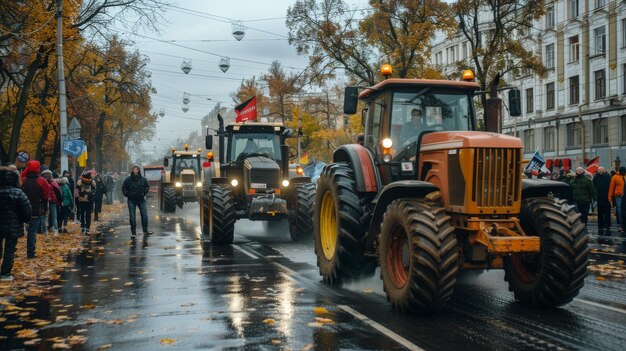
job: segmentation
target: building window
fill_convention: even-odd
[[[598,9],[604,7],[606,4],[606,0],[595,0],[595,8]]]
[[[546,46],[545,60],[545,64],[546,68],[550,69],[554,68],[555,64],[555,46],[554,44],[550,44]]]
[[[550,83],[546,84],[546,110],[550,110],[555,108],[555,85],[553,81],[552,83]]]
[[[544,136],[543,141],[544,151],[551,151],[555,150],[555,138],[556,128],[554,127],[548,127],[544,128]]]
[[[452,47],[449,47],[447,50],[447,62],[448,64],[452,64],[456,62],[456,46]]]
[[[528,129],[524,131],[524,149],[526,153],[532,152],[535,150],[534,133],[534,129]]]
[[[622,115],[620,119],[621,128],[620,139],[620,144],[626,144],[626,115]]]
[[[545,18],[546,22],[546,28],[553,28],[555,25],[555,12],[554,7],[549,7],[546,12]]]
[[[442,53],[441,51],[435,54],[435,64],[437,65],[441,65],[442,63]]]
[[[601,118],[593,120],[593,144],[608,144],[609,141],[608,136],[608,118]]]
[[[534,110],[534,101],[533,88],[529,88],[527,89],[526,90],[526,113],[532,113]]]
[[[621,20],[621,30],[622,48],[626,48],[626,18]]]
[[[577,35],[576,36],[570,37],[569,40],[569,45],[570,49],[569,54],[569,62],[571,63],[580,61],[579,60],[580,49],[579,44],[579,39]]]
[[[595,47],[595,54],[604,54],[606,50],[606,30],[604,26],[594,29]]]
[[[465,41],[462,45],[462,59],[464,60],[468,58],[468,43],[466,42]]]
[[[578,104],[579,102],[579,76],[575,76],[570,78],[569,79],[569,98],[570,96],[569,103],[572,104]]]
[[[595,88],[595,99],[597,100],[602,99],[606,97],[606,86],[605,71],[603,70],[599,70],[594,72]]]
[[[573,123],[567,124],[567,147],[569,148],[580,147],[581,143],[581,137],[580,133],[581,133],[580,123],[579,122],[575,122]]]
[[[623,94],[626,95],[626,64],[623,64],[622,76]]]
[[[568,9],[569,19],[572,19],[578,17],[579,13],[579,1],[577,0],[569,0],[568,3]]]

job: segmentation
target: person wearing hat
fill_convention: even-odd
[[[136,209],[139,208],[144,236],[145,236],[155,233],[148,230],[148,223],[147,208],[145,196],[149,191],[150,187],[146,178],[142,176],[139,165],[133,165],[131,175],[124,180],[122,187],[122,191],[127,200],[129,212],[131,232],[131,237],[134,238],[136,234]]]
[[[31,259],[36,257],[36,237],[37,231],[40,227],[43,220],[48,214],[48,204],[50,196],[50,186],[46,180],[40,176],[40,162],[36,160],[32,160],[28,162],[26,167],[22,174],[22,189],[28,198],[32,208],[32,214],[27,231],[27,258]]]
[[[93,211],[94,198],[96,189],[96,182],[92,178],[91,171],[85,170],[76,184],[76,188],[78,195],[78,201],[77,205],[80,213],[79,216],[81,223],[81,233],[88,234],[90,230],[91,222],[91,214]]]
[[[359,133],[357,136],[357,144],[362,145],[360,146],[364,146],[364,133]]]
[[[619,227],[618,230],[619,232],[623,232],[622,209],[622,199],[624,191],[624,183],[625,185],[624,175],[626,175],[626,167],[621,166],[618,171],[611,179],[609,187],[608,197],[609,201],[615,203],[617,223]]]
[[[41,176],[47,181],[50,186],[51,192],[50,190],[49,210],[48,225],[44,226],[43,230],[46,234],[52,228],[54,236],[58,236],[58,213],[61,207],[61,191],[57,183],[53,178],[53,174],[51,170],[48,169],[41,172]]]
[[[575,173],[576,175],[571,183],[573,199],[581,215],[581,219],[584,224],[587,225],[588,219],[588,215],[592,201],[596,200],[596,190],[591,180],[586,176],[585,171],[582,167],[578,167]]]

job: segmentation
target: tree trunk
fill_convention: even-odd
[[[53,151],[52,154],[50,165],[50,169],[54,170],[61,165],[58,165],[58,161],[60,158],[61,147],[60,144],[59,135],[60,134],[56,133]],[[63,170],[60,170],[59,174],[63,174],[62,173]]]
[[[14,162],[19,142],[21,128],[25,118],[25,114],[26,104],[29,97],[30,89],[37,71],[40,67],[41,61],[41,52],[42,48],[40,48],[35,58],[28,68],[27,73],[22,86],[14,120],[8,152],[9,161]]]

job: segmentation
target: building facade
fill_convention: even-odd
[[[530,35],[524,38],[524,44],[542,57],[543,63],[548,70],[547,77],[541,77],[531,73],[505,77],[507,82],[521,91],[522,117],[510,117],[505,107],[502,120],[502,132],[511,135],[516,135],[522,140],[524,147],[524,158],[530,159],[537,148],[550,163],[575,168],[600,155],[600,165],[613,168],[615,159],[626,160],[626,0],[561,0],[548,3],[545,16],[535,23]],[[467,45],[461,37],[434,45],[432,61],[447,70],[453,62],[469,56]],[[502,97],[506,104],[506,90]]]

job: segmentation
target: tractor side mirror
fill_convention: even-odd
[[[508,93],[509,103],[509,108],[510,116],[513,117],[518,117],[522,115],[521,107],[521,103],[520,90],[516,89],[510,89]]]
[[[163,163],[165,167],[168,167],[169,163],[169,159],[167,158],[168,157],[164,158],[164,163]]]
[[[286,128],[282,133],[285,138],[289,138],[294,136],[294,130],[291,128]]]
[[[344,91],[344,113],[347,114],[355,114],[357,110],[358,100],[358,88],[356,87],[346,87]]]
[[[213,145],[213,136],[211,135],[207,135],[205,138],[205,148],[209,150],[212,149]]]

